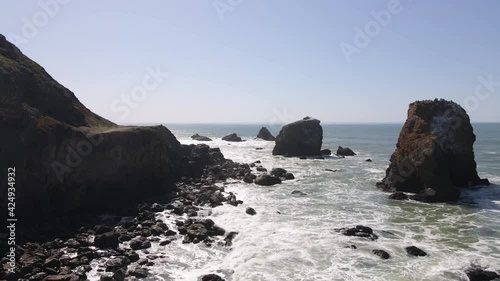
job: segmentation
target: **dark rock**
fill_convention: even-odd
[[[238,233],[239,232],[231,232],[224,238],[225,244],[225,246],[232,246],[232,242],[234,238],[235,238]]]
[[[295,179],[295,176],[291,173],[286,173],[283,175],[283,179],[287,180],[291,180]]]
[[[369,227],[359,225],[353,228],[342,228],[337,230],[342,234],[346,236],[354,236],[363,238],[367,238],[373,240],[379,239],[377,235],[373,233],[373,230]]]
[[[255,148],[255,150],[262,150],[264,149],[260,147],[256,147],[258,148]]]
[[[493,271],[489,271],[482,268],[481,267],[473,266],[465,271],[470,281],[485,281],[494,280],[498,278],[500,278],[499,274]]]
[[[198,238],[200,240],[206,239],[208,235],[208,231],[206,227],[206,226],[200,223],[195,223],[186,228],[186,234],[192,239]]]
[[[200,136],[199,134],[195,134],[190,137],[194,140],[201,141],[212,141],[212,139],[208,137],[204,136]]]
[[[210,274],[202,276],[201,280],[204,281],[224,281],[226,280],[221,277],[215,274]]]
[[[330,149],[324,149],[320,151],[321,156],[322,155],[326,155],[327,156],[332,154]]]
[[[343,148],[342,146],[339,146],[337,150],[336,154],[340,156],[354,156],[357,154],[355,153],[351,150],[352,149],[345,147],[347,148]]]
[[[444,202],[457,200],[461,194],[459,188],[473,185],[479,181],[474,158],[473,145],[476,139],[469,117],[463,108],[454,102],[441,99],[418,101],[410,104],[407,120],[400,133],[396,149],[391,157],[391,162],[384,179],[377,186],[387,191],[396,191],[418,193],[412,199],[428,202]]]
[[[372,159],[367,159],[364,161],[368,162],[372,162]]]
[[[407,200],[409,199],[407,195],[405,193],[401,192],[397,192],[392,194],[387,198],[394,200]]]
[[[57,275],[49,275],[43,280],[46,281],[76,281],[81,280],[78,275],[72,274],[61,274]]]
[[[298,190],[295,190],[290,193],[294,195],[299,195],[303,196],[307,195],[307,194],[303,192]]]
[[[271,175],[278,177],[280,177],[284,176],[287,172],[285,169],[281,168],[273,168],[271,172]]]
[[[141,236],[133,239],[130,241],[130,245],[131,249],[135,250],[142,249],[146,249],[151,247],[151,243],[144,237]]]
[[[243,141],[239,136],[238,137],[236,133],[232,133],[232,134],[226,136],[221,139],[229,142],[241,142]]]
[[[130,265],[130,261],[128,258],[121,256],[119,257],[112,258],[108,260],[105,262],[106,271],[113,271],[126,267],[129,263]]]
[[[276,138],[276,144],[273,150],[273,155],[280,155],[292,157],[309,156],[315,156],[320,155],[321,147],[322,145],[323,131],[319,120],[315,119],[304,119],[284,126]]]
[[[150,275],[149,271],[147,269],[140,267],[136,267],[132,269],[127,272],[132,276],[139,278],[144,278]]]
[[[112,231],[114,229],[109,226],[105,225],[98,225],[93,228],[93,229],[96,235],[97,234],[101,234]]]
[[[414,256],[427,256],[427,253],[419,248],[415,246],[408,246],[410,247],[406,247],[405,249],[408,254]]]
[[[113,276],[112,276],[114,281],[124,281],[125,279],[126,274],[126,270],[123,268],[116,270],[113,272]]]
[[[256,215],[256,213],[255,209],[251,208],[252,207],[247,207],[246,209],[246,213],[253,216],[254,215]]]
[[[164,211],[164,207],[162,205],[155,203],[153,203],[150,209],[153,212],[160,212]]]
[[[372,250],[372,254],[373,253],[381,258],[385,260],[385,259],[389,259],[390,257],[389,253],[386,252],[386,251],[378,249],[374,250]]]
[[[268,174],[258,175],[254,182],[255,184],[265,186],[270,186],[281,183],[281,179],[280,179],[277,177]]]
[[[98,235],[96,235],[94,241],[94,245],[101,248],[114,248],[118,247],[119,243],[119,236],[115,231],[111,231]]]
[[[337,172],[338,170],[339,169],[332,170],[334,169],[325,169],[325,171],[333,172]]]
[[[56,258],[53,257],[46,259],[43,265],[44,268],[59,268],[61,264],[59,260]]]
[[[262,127],[259,132],[257,136],[257,138],[259,138],[268,141],[275,141],[275,138],[271,133],[266,127]]]
[[[267,172],[267,169],[261,166],[258,166],[256,169],[257,171],[262,172]]]
[[[243,181],[246,183],[253,183],[254,179],[253,181],[252,177],[247,176],[243,178]]]

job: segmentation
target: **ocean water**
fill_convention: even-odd
[[[217,246],[184,245],[181,238],[166,247],[153,246],[151,252],[165,255],[152,269],[158,280],[195,280],[203,274],[216,273],[230,280],[468,280],[463,270],[474,264],[496,270],[500,269],[500,174],[500,124],[474,124],[476,137],[475,154],[480,176],[488,179],[494,184],[489,187],[464,190],[458,204],[429,204],[409,201],[401,202],[387,199],[388,194],[375,188],[375,183],[383,178],[398,137],[402,124],[366,125],[323,125],[324,134],[323,147],[335,150],[339,145],[351,148],[359,155],[343,159],[305,160],[271,156],[274,143],[254,139],[261,125],[171,125],[165,124],[182,143],[200,143],[189,139],[195,132],[215,139],[207,144],[221,149],[226,158],[239,162],[250,163],[260,159],[265,168],[283,167],[294,174],[296,179],[269,188],[237,182],[226,185],[226,191],[234,192],[245,203],[237,207],[226,205],[202,212],[228,231],[239,231],[230,248]],[[371,227],[380,237],[376,242],[340,235],[334,229],[359,224]],[[426,257],[409,257],[403,248],[414,245],[429,253]],[[233,132],[248,141],[240,143],[223,142],[220,137]],[[370,252],[374,249],[382,249],[390,253],[391,259],[383,260]],[[251,217],[245,213],[246,206],[257,210],[257,215]],[[292,190],[304,191],[308,196],[291,195]],[[166,212],[162,215],[170,222],[177,217]],[[280,127],[272,126],[271,130],[275,136]],[[356,245],[358,249],[349,249],[348,245]],[[329,172],[324,169],[337,169],[337,172]],[[369,157],[374,162],[365,162]]]

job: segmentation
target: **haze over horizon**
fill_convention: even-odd
[[[286,123],[307,116],[318,118],[324,123],[401,123],[405,121],[408,104],[416,100],[442,98],[453,100],[465,108],[473,122],[500,122],[500,59],[499,2],[382,0],[370,1],[317,1],[313,3],[278,1],[213,0],[205,1],[151,1],[146,5],[129,0],[100,2],[94,1],[43,0],[34,2],[3,2],[5,8],[0,11],[0,32],[19,47],[21,51],[45,68],[56,80],[74,92],[83,104],[96,113],[116,123]]]

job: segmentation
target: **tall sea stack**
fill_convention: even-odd
[[[429,202],[441,202],[458,200],[460,193],[460,188],[481,184],[489,184],[487,180],[480,180],[476,170],[476,163],[474,159],[473,145],[476,138],[473,132],[469,117],[464,109],[454,102],[441,99],[417,101],[409,105],[407,119],[400,133],[396,149],[390,160],[390,165],[382,182],[377,183],[378,187],[388,191],[398,191],[416,193],[413,199]]]
[[[285,125],[280,131],[275,141],[276,144],[273,150],[273,155],[282,155],[290,157],[307,156],[317,156],[321,155],[321,150],[323,134],[323,130],[319,120],[307,117],[306,117],[301,120]]]

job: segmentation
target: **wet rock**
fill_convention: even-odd
[[[101,248],[111,248],[113,249],[119,246],[119,235],[114,231],[110,231],[99,235],[96,235],[94,241],[94,245]]]
[[[372,159],[367,159],[364,161],[368,162],[372,162]]]
[[[212,141],[212,139],[208,137],[204,136],[200,136],[199,134],[195,134],[191,136],[191,139],[199,141]]]
[[[325,169],[325,171],[333,172],[337,172],[339,170],[337,169]]]
[[[268,141],[275,141],[275,138],[271,133],[266,127],[262,127],[259,132],[257,136],[257,138],[259,138]]]
[[[385,260],[385,259],[389,259],[390,257],[389,253],[386,252],[386,251],[378,249],[374,250],[372,250],[372,254],[373,253],[381,258]]]
[[[498,278],[500,278],[499,274],[493,271],[489,271],[477,266],[472,266],[472,267],[468,269],[465,271],[470,281],[485,281],[494,280]]]
[[[56,258],[53,257],[46,259],[43,265],[44,268],[59,268],[61,265],[60,261]]]
[[[282,168],[273,168],[270,174],[277,177],[283,177],[287,172],[288,171]]]
[[[129,263],[130,265],[130,261],[128,258],[121,256],[122,257],[118,257],[112,258],[106,261],[105,265],[106,271],[111,272],[109,271],[113,271],[126,267]]]
[[[454,102],[441,99],[417,101],[409,105],[407,119],[400,133],[396,149],[392,155],[390,165],[382,182],[377,183],[377,187],[387,191],[395,191],[417,193],[411,199],[428,202],[441,202],[456,201],[460,196],[460,188],[465,188],[478,183],[480,179],[476,170],[477,166],[474,158],[473,145],[476,139],[469,117],[464,109]]]
[[[267,172],[267,169],[261,166],[258,166],[256,169],[257,171],[262,172]]]
[[[252,207],[247,207],[246,210],[246,214],[253,215],[251,216],[256,215],[256,213],[255,209],[251,208]]]
[[[45,278],[44,281],[77,281],[82,280],[78,275],[72,274],[67,274],[63,275],[59,274],[60,275],[50,275]]]
[[[207,231],[206,226],[200,223],[195,223],[186,228],[186,233],[190,239],[193,239],[197,238],[200,240],[207,238],[208,234],[208,229]]]
[[[295,179],[295,176],[291,173],[285,173],[282,178],[285,180],[291,180]]]
[[[232,133],[232,134],[226,136],[221,139],[229,142],[241,142],[243,141],[239,136],[238,137],[236,133]]]
[[[124,281],[126,276],[126,270],[123,268],[116,270],[113,273],[112,277],[114,281]]]
[[[234,238],[235,238],[238,233],[239,232],[231,232],[224,238],[225,244],[225,246],[229,246],[228,247],[232,246],[232,242]]]
[[[338,229],[338,231],[342,234],[346,236],[354,236],[363,238],[367,238],[373,240],[379,239],[377,235],[373,233],[373,230],[369,227],[364,226],[360,225],[355,226],[357,227],[351,228],[346,228]]]
[[[204,281],[224,281],[226,280],[221,277],[215,274],[210,274],[202,276],[201,280]]]
[[[254,182],[255,184],[263,186],[270,186],[281,183],[281,179],[280,179],[277,177],[268,174],[258,175]]]
[[[142,249],[146,249],[151,247],[151,243],[144,237],[136,237],[130,241],[130,245],[131,249],[136,250]]]
[[[248,176],[247,176],[243,178],[243,181],[246,183],[253,183],[254,181],[252,177]]]
[[[427,256],[427,253],[419,248],[415,246],[408,246],[410,247],[406,247],[405,249],[407,253],[408,254],[414,256]]]
[[[153,212],[160,212],[164,211],[164,207],[162,205],[156,203],[152,204],[152,205],[150,209]]]
[[[405,193],[401,192],[397,192],[392,194],[387,198],[394,200],[408,200],[409,198]]]
[[[127,272],[132,276],[139,278],[144,278],[150,275],[149,271],[147,269],[140,267],[136,267],[132,269]]]
[[[307,194],[303,192],[298,190],[295,190],[290,193],[294,195],[299,195],[303,196],[307,195]]]
[[[331,155],[331,150],[329,149],[324,149],[320,151],[320,155],[327,155],[325,156]]]
[[[319,120],[310,118],[304,119],[288,124],[283,127],[276,138],[276,144],[273,150],[273,155],[280,155],[292,157],[309,156],[316,156],[320,155],[321,147],[322,145],[323,131]]]
[[[351,150],[352,149],[345,147],[347,148],[343,148],[342,146],[339,146],[337,150],[336,154],[340,156],[354,156],[357,154],[355,153]]]

